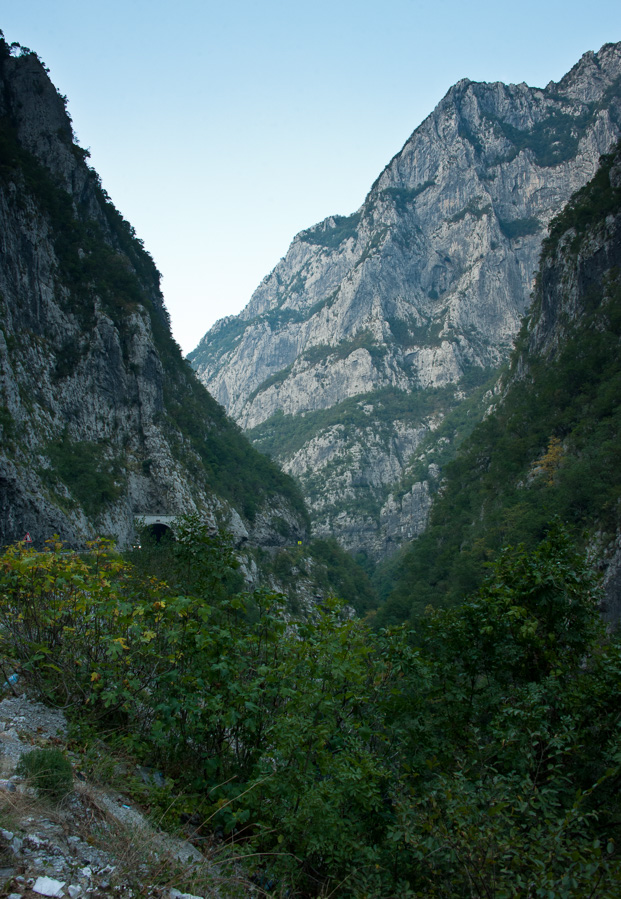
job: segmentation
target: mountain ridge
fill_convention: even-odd
[[[450,90],[378,176],[360,209],[349,216],[332,216],[296,235],[285,257],[261,283],[241,314],[216,323],[189,357],[202,380],[260,448],[272,452],[285,469],[298,477],[311,511],[315,533],[335,536],[352,552],[361,551],[378,560],[425,525],[436,473],[420,479],[413,493],[399,494],[399,486],[424,436],[438,429],[450,411],[471,395],[470,381],[482,382],[486,370],[498,367],[508,356],[529,302],[540,246],[548,223],[573,193],[595,173],[599,158],[619,136],[621,117],[621,44],[606,44],[598,53],[588,52],[561,81],[543,88],[461,81]],[[404,398],[426,395],[425,414],[415,419],[401,413]],[[309,438],[289,454],[280,450],[300,428],[303,418]],[[394,425],[387,424],[386,405],[394,407]],[[339,409],[350,422],[344,429],[337,423]]]

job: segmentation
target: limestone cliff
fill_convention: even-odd
[[[413,485],[409,471],[419,469],[421,442],[429,437],[508,355],[528,304],[542,241],[548,225],[574,191],[594,175],[599,159],[621,132],[621,43],[587,53],[561,81],[544,88],[459,81],[415,132],[374,183],[362,207],[350,217],[331,217],[296,236],[284,258],[259,286],[242,314],[217,322],[190,357],[202,380],[262,449],[269,451],[302,482],[318,534],[334,533],[350,550],[363,549],[377,559],[423,528],[438,472],[426,470]]]
[[[171,335],[156,268],[131,227],[119,215],[86,160],[88,154],[76,145],[65,106],[36,55],[0,42],[0,422],[2,438],[0,457],[0,540],[3,544],[30,534],[37,545],[55,533],[75,547],[98,533],[112,534],[122,545],[133,540],[135,515],[200,512],[234,531],[238,540],[267,546],[289,543],[305,534],[304,508],[295,484],[253,448],[193,375]]]

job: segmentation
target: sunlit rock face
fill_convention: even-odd
[[[447,436],[440,425],[457,405],[469,401],[485,370],[497,368],[507,357],[528,306],[541,245],[549,221],[596,170],[600,155],[608,151],[621,131],[621,44],[587,53],[563,79],[544,88],[459,81],[377,178],[360,210],[348,217],[330,217],[295,237],[285,257],[263,281],[240,316],[222,319],[205,336],[190,357],[201,379],[253,439],[299,478],[311,507],[316,531],[335,534],[347,548],[380,558],[424,527],[430,494],[441,480],[423,471],[414,494],[412,479],[429,458],[435,431],[450,442],[460,435],[457,427]],[[482,404],[468,414],[481,414]]]

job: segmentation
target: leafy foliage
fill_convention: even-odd
[[[377,598],[369,577],[361,566],[333,539],[313,539],[310,543],[291,546],[281,549],[271,554],[261,550],[257,551],[261,569],[267,575],[271,574],[277,579],[280,589],[289,594],[293,604],[297,605],[295,594],[300,578],[307,577],[314,593],[320,591],[324,596],[337,597],[362,616],[377,606]]]
[[[398,631],[373,633],[358,619],[344,616],[334,600],[305,620],[285,623],[281,598],[270,593],[232,594],[222,580],[231,560],[224,543],[209,542],[187,521],[172,576],[178,587],[194,585],[194,594],[183,594],[110,555],[100,543],[89,559],[64,554],[59,544],[42,554],[14,546],[0,561],[0,632],[3,651],[46,696],[114,726],[146,763],[163,766],[184,806],[222,829],[261,884],[269,880],[292,896],[362,896],[515,897],[530,895],[615,899],[621,882],[618,842],[620,762],[618,719],[621,683],[621,647],[605,633],[597,615],[597,581],[562,531],[555,528],[533,553],[520,548],[502,552],[484,586],[460,608],[431,614],[416,634]]]
[[[619,277],[612,271],[601,297],[588,296],[582,315],[553,361],[538,358],[511,388],[497,414],[486,417],[448,468],[448,481],[429,532],[403,566],[407,582],[386,607],[386,620],[410,616],[414,596],[417,628],[374,631],[331,598],[303,620],[294,620],[280,595],[267,591],[242,594],[230,546],[190,519],[179,528],[176,541],[122,561],[98,541],[87,558],[66,554],[57,542],[41,554],[17,544],[0,557],[0,654],[41,696],[113,729],[144,761],[165,768],[171,796],[234,844],[261,883],[293,897],[421,897],[616,899],[619,891],[621,645],[601,626],[597,579],[561,527],[544,527],[555,511],[578,529],[604,510],[604,521],[615,525],[619,498]],[[31,191],[45,194],[49,219],[65,225],[56,254],[73,297],[89,298],[96,277],[112,317],[144,301],[168,375],[165,416],[192,447],[178,452],[206,467],[209,479],[245,500],[248,517],[275,471],[247,448],[234,428],[217,428],[225,413],[189,378],[156,295],[148,292],[156,274],[135,246],[122,262],[119,249],[135,239],[111,209],[106,214],[115,252],[97,251],[94,230],[83,260],[76,248],[90,237],[83,219],[31,162],[16,156],[9,139],[1,177],[28,177]],[[397,391],[354,399],[312,421],[312,426],[359,427],[369,401],[379,422],[452,410],[455,395],[449,389],[413,397]],[[577,134],[558,116],[541,129],[542,151],[528,138],[542,165],[570,151]],[[363,592],[331,545],[317,543],[313,560],[341,573],[341,589]],[[67,484],[76,473],[61,467],[91,460],[93,446],[59,448],[55,465]],[[585,195],[574,211],[577,238],[596,196]],[[440,596],[461,605],[420,614],[426,601]],[[69,376],[77,360],[69,354],[58,359],[57,379]],[[527,544],[496,553],[507,534]],[[70,488],[78,495],[90,473],[88,464]],[[346,219],[329,239],[341,240],[353,223]],[[292,427],[285,435],[289,451],[301,437]],[[484,563],[496,558],[483,581]]]
[[[190,514],[176,519],[173,529],[168,529],[165,534],[156,536],[148,526],[139,529],[139,546],[131,551],[127,557],[137,575],[146,579],[154,577],[161,582],[165,582],[174,592],[192,595],[209,595],[213,601],[236,594],[243,586],[243,577],[238,573],[239,565],[232,550],[230,536],[222,532],[214,533],[199,514]]]
[[[309,548],[312,558],[321,565],[325,566],[325,580],[316,568],[313,573],[319,586],[330,595],[336,596],[354,608],[358,614],[363,614],[376,606],[377,602],[374,590],[362,567],[333,539],[315,539],[310,543]]]

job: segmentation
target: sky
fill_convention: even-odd
[[[585,52],[621,40],[621,3],[617,0],[521,0],[517,2],[445,0],[287,0],[105,0],[0,0],[0,26],[8,42],[16,41],[39,54],[59,92],[67,96],[75,132],[118,210],[134,227],[162,273],[162,286],[175,337],[187,354],[217,320],[241,311],[258,285],[284,255],[295,234],[332,214],[349,215],[360,206],[375,178],[457,80],[521,82],[541,87],[562,77]]]

